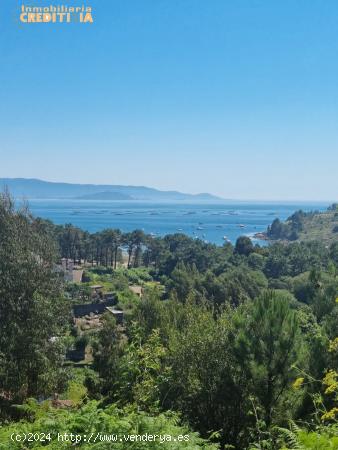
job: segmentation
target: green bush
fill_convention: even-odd
[[[48,404],[39,405],[32,400],[28,408],[34,411],[35,418],[34,422],[23,421],[0,427],[0,450],[47,449],[55,450],[68,449],[75,445],[58,440],[58,434],[69,433],[85,436],[107,435],[118,435],[118,442],[102,442],[98,437],[96,442],[79,442],[75,448],[89,449],[110,450],[111,448],[123,450],[127,448],[133,450],[146,449],[161,450],[165,449],[176,450],[186,449],[191,450],[199,449],[216,450],[218,447],[200,438],[198,434],[179,424],[178,416],[170,412],[153,417],[142,412],[122,410],[113,405],[103,409],[96,401],[92,401],[77,410],[54,409]],[[44,443],[36,442],[12,442],[11,437],[12,433],[21,435],[31,433],[36,436],[40,433],[50,433]],[[126,441],[124,437],[132,435],[145,436],[146,434],[159,435],[166,443],[161,443],[158,437],[155,442],[143,441]],[[178,436],[183,436],[183,440],[178,442]]]

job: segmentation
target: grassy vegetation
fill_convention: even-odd
[[[319,241],[326,245],[330,245],[338,240],[338,204],[334,204],[325,211],[321,212],[318,211],[306,213],[302,211],[298,211],[288,218],[285,222],[281,222],[279,219],[275,219],[273,223],[269,226],[266,234],[269,239],[274,240],[299,241]]]
[[[300,241],[312,240],[320,240],[326,244],[330,244],[338,240],[338,211],[333,211],[329,210],[331,211],[327,211],[306,216],[304,221],[303,230],[300,231],[299,238]]]

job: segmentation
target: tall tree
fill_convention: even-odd
[[[67,322],[59,278],[54,268],[55,248],[48,235],[40,228],[36,230],[29,212],[25,209],[17,211],[12,200],[8,194],[0,194],[0,382],[2,397],[16,401],[21,401],[27,397],[51,394],[57,387],[62,373],[61,364],[64,352],[60,337],[62,328]]]
[[[237,254],[247,256],[254,251],[254,247],[250,238],[246,236],[240,236],[236,241],[235,247],[235,251]]]
[[[298,361],[302,349],[296,314],[290,307],[288,299],[272,291],[268,291],[254,301],[250,309],[250,313],[244,313],[242,317],[241,332],[238,337],[237,342],[242,351],[239,359],[247,361],[253,383],[253,390],[264,410],[264,419],[267,426],[271,424],[274,414],[277,410],[290,383],[295,375],[293,367]]]

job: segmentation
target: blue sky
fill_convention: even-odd
[[[233,199],[338,200],[338,3],[334,0],[285,0],[281,1],[231,0],[99,0],[88,2],[66,2],[67,6],[87,4],[93,7],[94,24],[21,24],[18,19],[20,1],[2,0],[0,9],[0,177],[27,177],[58,181],[144,185],[193,193],[209,192]],[[63,2],[37,1],[26,5],[49,5]]]

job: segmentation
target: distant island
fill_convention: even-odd
[[[131,200],[154,201],[205,201],[209,202],[214,201],[223,201],[221,198],[207,193],[193,194],[182,193],[177,191],[163,191],[149,187],[141,186],[107,185],[85,184],[77,184],[45,181],[37,179],[13,178],[0,178],[0,190],[8,189],[15,198],[40,199],[71,199],[94,200]]]

